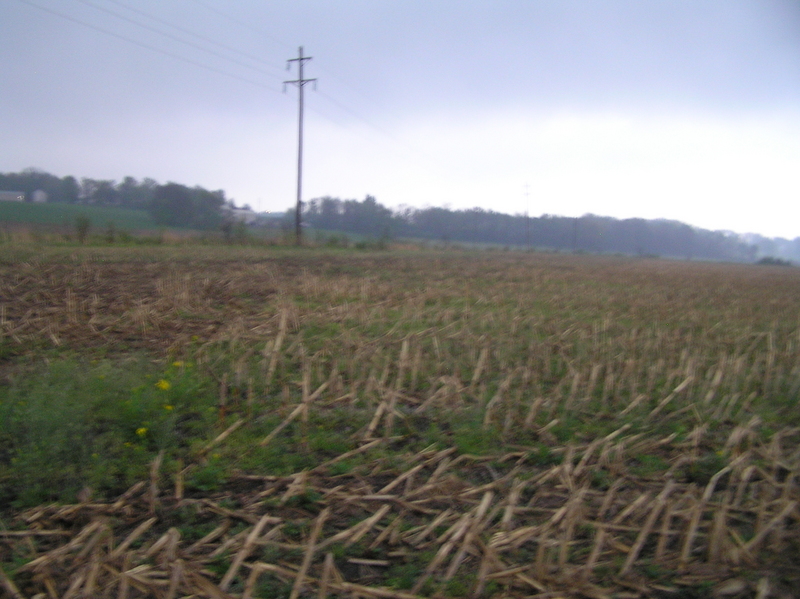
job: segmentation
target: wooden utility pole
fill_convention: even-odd
[[[302,201],[302,167],[303,145],[303,119],[304,97],[304,85],[312,81],[316,83],[316,79],[304,79],[304,62],[313,58],[303,56],[303,46],[299,47],[299,57],[287,60],[287,71],[291,66],[292,62],[298,62],[298,79],[288,81],[284,81],[284,92],[286,84],[292,84],[297,86],[299,91],[298,146],[297,190],[295,227],[296,231],[296,243],[299,247],[302,243],[301,221]]]

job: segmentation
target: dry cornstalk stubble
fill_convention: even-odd
[[[557,592],[600,597],[635,588],[676,588],[700,579],[724,583],[741,568],[770,569],[762,554],[771,536],[794,548],[798,540],[798,502],[783,491],[792,480],[779,482],[767,475],[749,476],[743,462],[713,478],[703,489],[688,483],[627,481],[603,491],[595,490],[566,461],[523,481],[517,465],[496,480],[487,474],[484,460],[467,458],[454,465],[451,452],[431,449],[417,453],[406,471],[389,480],[383,471],[372,476],[336,477],[308,474],[297,488],[296,476],[236,482],[236,491],[215,498],[175,500],[171,493],[161,492],[157,516],[150,517],[152,498],[147,485],[139,485],[114,502],[39,507],[21,514],[22,529],[0,533],[4,549],[31,559],[17,571],[16,583],[4,575],[4,585],[12,597],[44,596],[207,597],[250,596],[269,582],[292,584],[293,596],[321,591],[350,592],[377,597],[409,597],[450,581],[465,581],[465,592],[504,588],[521,593]],[[171,524],[188,511],[212,531],[200,539],[187,539]],[[668,586],[640,578],[636,565],[680,573]],[[301,506],[288,500],[268,505],[259,499],[267,492],[275,496],[306,497],[311,491],[319,499]],[[732,492],[720,493],[716,488],[725,477],[727,489],[743,488],[736,503]],[[400,570],[413,574],[406,584],[389,574]],[[498,457],[498,461],[520,464],[518,454]],[[764,493],[775,498],[765,504]]]
[[[677,596],[713,586],[718,596],[775,596],[800,580],[799,431],[773,414],[796,400],[800,382],[800,332],[797,322],[800,281],[727,265],[685,265],[560,256],[433,256],[368,258],[272,259],[242,264],[180,263],[147,265],[150,280],[121,263],[56,264],[20,269],[2,283],[2,331],[6,339],[101,343],[133,338],[151,348],[175,347],[197,335],[208,364],[226,364],[219,381],[254,377],[247,405],[220,404],[228,417],[193,457],[200,463],[276,412],[280,417],[252,443],[264,449],[294,443],[309,453],[315,425],[341,409],[359,423],[345,451],[322,454],[313,466],[290,474],[232,471],[224,488],[207,494],[185,489],[182,475],[170,480],[159,457],[148,479],[112,501],[38,507],[18,514],[9,529],[0,531],[1,562],[23,564],[0,572],[0,582],[11,597],[232,597],[336,595],[399,599],[445,593],[450,596]],[[213,353],[216,340],[244,348],[226,361]]]

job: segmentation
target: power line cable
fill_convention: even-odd
[[[252,55],[217,41],[211,38],[197,33],[178,25],[129,5],[119,0],[107,0],[112,3],[153,20],[167,26],[228,51],[239,55],[254,61],[276,71],[281,71],[282,69],[268,62],[262,58]]]
[[[105,7],[97,5],[89,0],[76,0],[79,2],[97,10],[107,13],[119,19],[130,23],[154,33],[161,35],[169,39],[201,51],[206,52],[224,60],[227,60],[238,65],[255,71],[261,74],[268,74],[259,68],[238,60],[197,44],[182,39],[169,33],[165,32],[133,19],[120,14]]]
[[[393,134],[382,127],[372,122],[324,92],[318,90],[318,94],[336,106],[380,133],[388,137],[397,143],[403,145],[407,144],[398,138]],[[414,148],[408,147],[409,150]]]
[[[197,4],[212,12],[229,20],[237,24],[242,27],[250,30],[265,36],[272,41],[283,47],[290,48],[291,45],[260,28],[255,26],[251,23],[243,21],[210,5],[202,0],[192,0]]]
[[[280,94],[280,91],[267,85],[208,65],[130,38],[108,30],[46,7],[41,6],[29,0],[18,0],[19,2],[77,24],[138,46],[172,58],[204,69],[219,74]]]
[[[108,30],[54,10],[36,4],[28,0],[18,0],[22,3],[72,22],[138,46],[205,69],[220,74],[245,82],[277,92],[279,91],[266,85],[210,66],[171,52],[160,49],[156,47]],[[384,129],[365,119],[356,112],[327,94],[319,92],[327,101],[360,120],[377,131],[399,144],[404,146],[403,142]],[[348,128],[322,112],[309,106],[309,110],[336,125]],[[405,146],[409,150],[416,151],[413,147]],[[86,4],[91,4],[82,0],[78,0]]]
[[[278,90],[263,83],[257,82],[162,49],[86,22],[76,18],[37,4],[28,0],[18,0],[22,3],[88,28],[186,63],[256,86],[278,93]],[[324,92],[320,92],[321,96],[330,103],[364,123],[368,126],[404,149],[425,159],[427,163],[439,161],[426,153],[400,139],[382,127],[372,122]],[[195,44],[180,39],[101,7],[94,5],[87,0],[77,0],[93,8],[99,9],[112,15],[179,42],[209,52],[228,60],[232,60],[213,51],[201,48]],[[311,107],[311,111],[338,126],[343,126],[329,116]],[[193,0],[199,4],[206,6],[212,11],[223,14],[219,11],[198,0]],[[244,65],[263,74],[267,74],[249,65]],[[345,124],[346,129],[353,130]],[[367,138],[359,133],[361,137]],[[239,61],[232,61],[241,64]]]
[[[244,28],[266,36],[274,42],[287,48],[293,48],[292,45],[278,38],[269,32],[259,27],[254,26],[252,23],[241,20],[211,5],[203,0],[191,0],[195,3],[218,15],[223,17],[236,24]],[[363,91],[335,73],[323,65],[318,65],[317,68],[349,88],[369,101],[372,101]],[[115,2],[118,0],[110,0]]]
[[[382,127],[372,122],[324,92],[319,91],[319,95],[339,108],[403,147],[407,150],[419,155],[428,160],[433,160],[430,156],[400,139]],[[240,26],[271,38],[275,42],[288,47],[286,43],[260,28],[252,25],[252,23],[242,21],[231,15],[210,5],[203,0],[191,0],[197,4],[223,17]],[[323,65],[320,70],[329,74],[335,79],[366,99],[368,102],[374,102],[361,91],[342,78],[334,74]],[[331,121],[331,119],[317,110],[310,108],[310,110]],[[116,2],[119,0],[111,0]]]

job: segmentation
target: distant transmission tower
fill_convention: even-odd
[[[284,91],[287,84],[297,85],[299,92],[298,146],[297,190],[295,227],[296,231],[296,243],[299,247],[302,243],[301,221],[302,201],[302,168],[303,146],[303,119],[304,97],[304,85],[310,82],[314,82],[316,87],[316,79],[304,79],[304,62],[312,59],[312,57],[303,57],[303,46],[299,47],[299,58],[287,59],[287,70],[289,70],[292,62],[298,62],[298,79],[288,81],[284,81]]]

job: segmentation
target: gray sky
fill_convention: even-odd
[[[0,0],[0,173],[34,166],[55,174],[120,180],[127,175],[226,190],[228,196],[262,210],[285,210],[295,199],[297,136],[297,89],[281,85],[298,74],[284,69],[301,44],[313,60],[306,63],[305,77],[318,79],[317,92],[306,86],[304,200],[323,195],[361,199],[369,193],[386,205],[481,207],[503,212],[677,219],[702,227],[793,238],[800,235],[800,8],[798,0],[424,0],[273,0]]]

